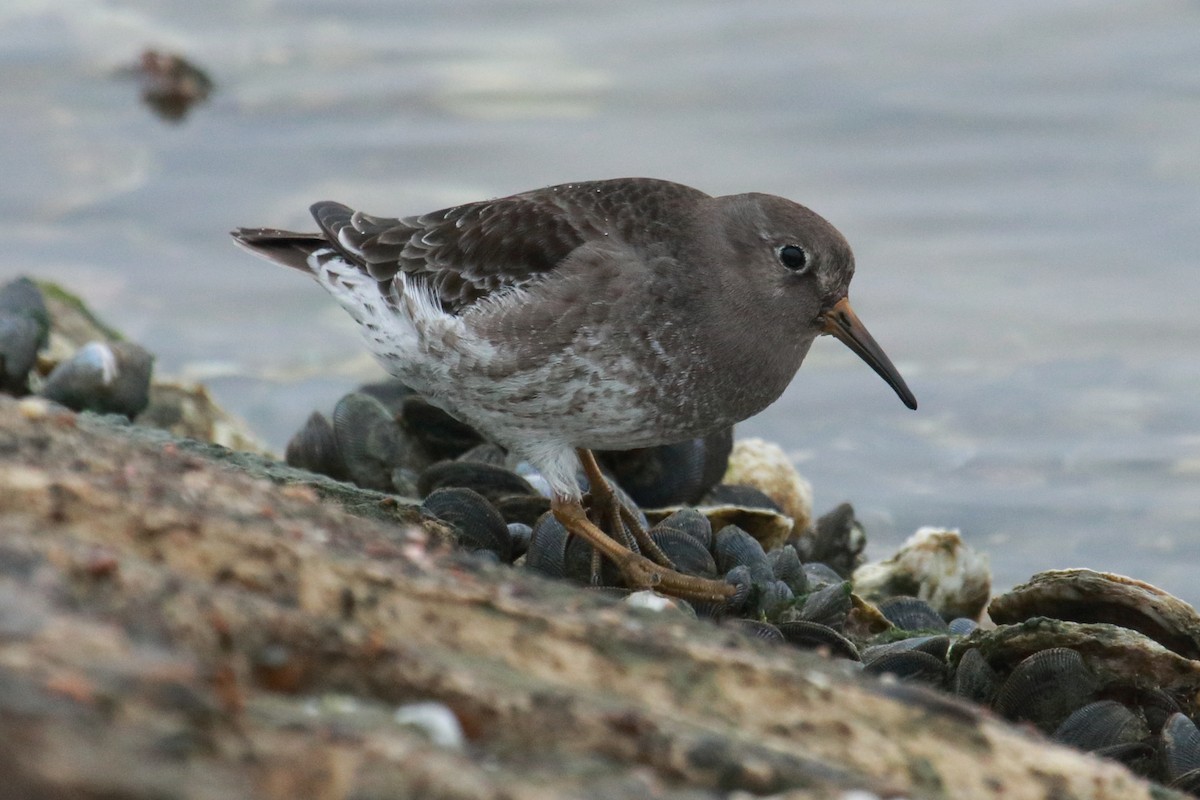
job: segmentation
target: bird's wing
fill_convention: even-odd
[[[645,193],[661,195],[664,201],[679,193],[702,193],[677,184],[650,180],[631,181],[626,180],[561,185],[498,199],[462,205],[417,216],[397,219],[371,216],[331,201],[314,204],[310,210],[327,238],[343,255],[381,283],[381,289],[401,273],[426,285],[448,313],[458,313],[480,300],[502,291],[525,287],[544,278],[583,244],[603,238],[615,245],[639,246],[636,239],[647,235],[646,219],[633,219],[630,211]]]

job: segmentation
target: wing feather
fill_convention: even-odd
[[[513,289],[524,288],[543,279],[580,247],[604,236],[633,248],[663,241],[661,224],[672,224],[671,209],[687,207],[680,200],[707,196],[681,184],[645,179],[620,180],[559,185],[498,199],[465,204],[413,217],[391,218],[372,216],[334,202],[318,202],[311,207],[312,214],[330,243],[385,288],[402,271],[409,280],[427,285],[447,313],[459,313],[484,298]]]

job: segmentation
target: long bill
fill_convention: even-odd
[[[894,365],[857,316],[850,305],[848,299],[844,297],[835,304],[825,315],[824,333],[832,335],[852,350],[889,384],[908,408],[917,409],[917,401]]]

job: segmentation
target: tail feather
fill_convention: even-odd
[[[321,233],[300,233],[268,228],[240,228],[231,232],[236,244],[249,252],[273,262],[310,274],[312,270],[309,258],[316,249],[329,249],[329,243]]]
[[[310,205],[310,212],[329,241],[335,243],[339,243],[340,233],[343,228],[349,227],[353,228],[352,220],[355,212],[346,205],[331,201],[323,201]]]

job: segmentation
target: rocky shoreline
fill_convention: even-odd
[[[201,447],[33,401],[0,398],[0,640],[1,767],[12,797],[387,797],[711,796],[733,790],[816,798],[865,797],[1147,798],[1168,796],[1121,767],[1053,744],[977,708],[904,683],[867,680],[814,653],[779,648],[696,619],[635,609],[605,597],[512,569],[462,559],[416,508],[381,496],[350,504],[374,517],[379,506],[405,524],[365,518],[322,500],[316,488],[247,475]],[[396,708],[430,700],[451,709],[465,740],[458,747],[433,744],[427,727],[397,724]]]
[[[1194,715],[1197,680],[1184,608],[1182,641],[1158,615],[1134,613],[1171,605],[1143,585],[1082,572],[1009,594],[1001,626],[945,633],[874,618],[889,594],[918,594],[922,587],[866,592],[869,581],[855,572],[856,614],[864,630],[840,628],[856,651],[888,630],[919,667],[934,658],[943,692],[901,667],[878,679],[827,641],[808,649],[761,641],[766,608],[719,626],[673,604],[659,610],[464,552],[461,530],[429,516],[417,503],[284,465],[267,458],[105,416],[73,412],[39,397],[0,398],[0,732],[0,768],[12,797],[631,797],[786,796],[821,798],[920,797],[1136,798],[1177,796],[1117,764],[1049,742],[1041,718],[1014,726],[999,687],[1031,656],[1065,648],[1077,654],[1094,685],[1066,714],[1092,701],[1110,702],[1132,672],[1168,695],[1155,729],[1125,735],[1131,744],[1154,739],[1152,753],[1132,751],[1127,763],[1161,778],[1171,756],[1191,757],[1174,714]],[[955,681],[975,652],[995,674],[988,709],[955,695]],[[1147,698],[1121,696],[1146,721]],[[1082,596],[1052,608],[1064,585]]]

